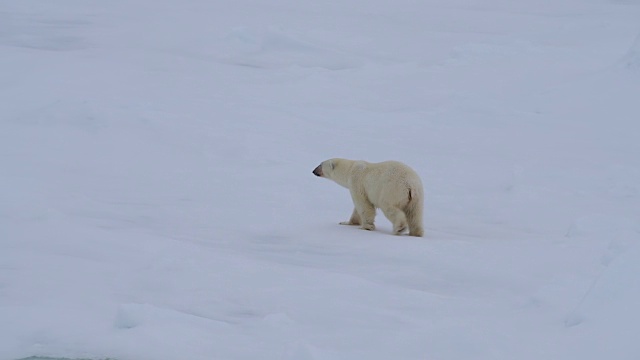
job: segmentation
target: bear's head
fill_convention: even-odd
[[[313,170],[313,174],[319,177],[325,177],[331,179],[331,173],[332,173],[335,166],[333,159],[328,160],[324,161]]]
[[[353,162],[349,160],[337,158],[335,158],[324,161],[313,170],[313,174],[319,177],[326,178],[334,181],[340,185],[344,187],[348,188],[348,178],[350,166]]]

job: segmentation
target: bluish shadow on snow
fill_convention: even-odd
[[[114,360],[116,359],[108,358],[98,359],[78,358],[74,358],[54,357],[49,357],[33,356],[31,357],[23,358],[17,360]]]
[[[258,68],[282,68],[296,66],[305,68],[312,67],[323,68],[329,70],[341,70],[361,67],[365,63],[355,55],[306,39],[298,34],[291,33],[277,27],[257,28],[238,27],[232,30],[223,40],[219,47],[223,52],[222,62],[243,66]]]
[[[631,46],[627,53],[622,60],[623,66],[629,69],[635,69],[640,68],[640,32],[635,39],[634,43]]]

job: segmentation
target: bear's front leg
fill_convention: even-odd
[[[355,187],[350,189],[350,191],[355,208],[355,210],[359,216],[361,228],[365,230],[375,230],[374,222],[376,211],[375,207],[368,199],[365,194],[364,189]]]
[[[341,222],[338,224],[343,225],[360,225],[360,217],[356,208],[355,207],[349,220],[350,221],[345,222]]]
[[[367,201],[365,204],[361,204],[358,210],[359,215],[361,220],[361,228],[365,230],[371,230],[369,231],[375,230],[374,220],[375,220],[376,211],[375,207],[371,203]]]

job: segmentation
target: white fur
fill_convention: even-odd
[[[399,235],[409,229],[409,235],[422,237],[424,232],[422,222],[424,196],[422,183],[417,173],[405,164],[395,161],[388,161],[376,163],[335,158],[322,162],[313,172],[318,176],[327,178],[350,190],[353,202],[355,207],[349,221],[339,223],[345,225],[361,225],[362,230],[375,230],[374,221],[377,208],[381,209],[386,217],[392,222],[394,234]]]

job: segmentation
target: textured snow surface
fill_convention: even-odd
[[[528,359],[632,360],[640,358],[640,140],[640,1],[373,0],[315,1],[150,0],[78,1],[21,0],[0,3],[0,360],[40,357],[134,360],[251,360]],[[425,187],[425,238],[391,236],[391,224],[379,213],[374,233],[337,225],[349,217],[353,207],[347,190],[310,174],[315,165],[330,157],[404,161],[421,174]]]

